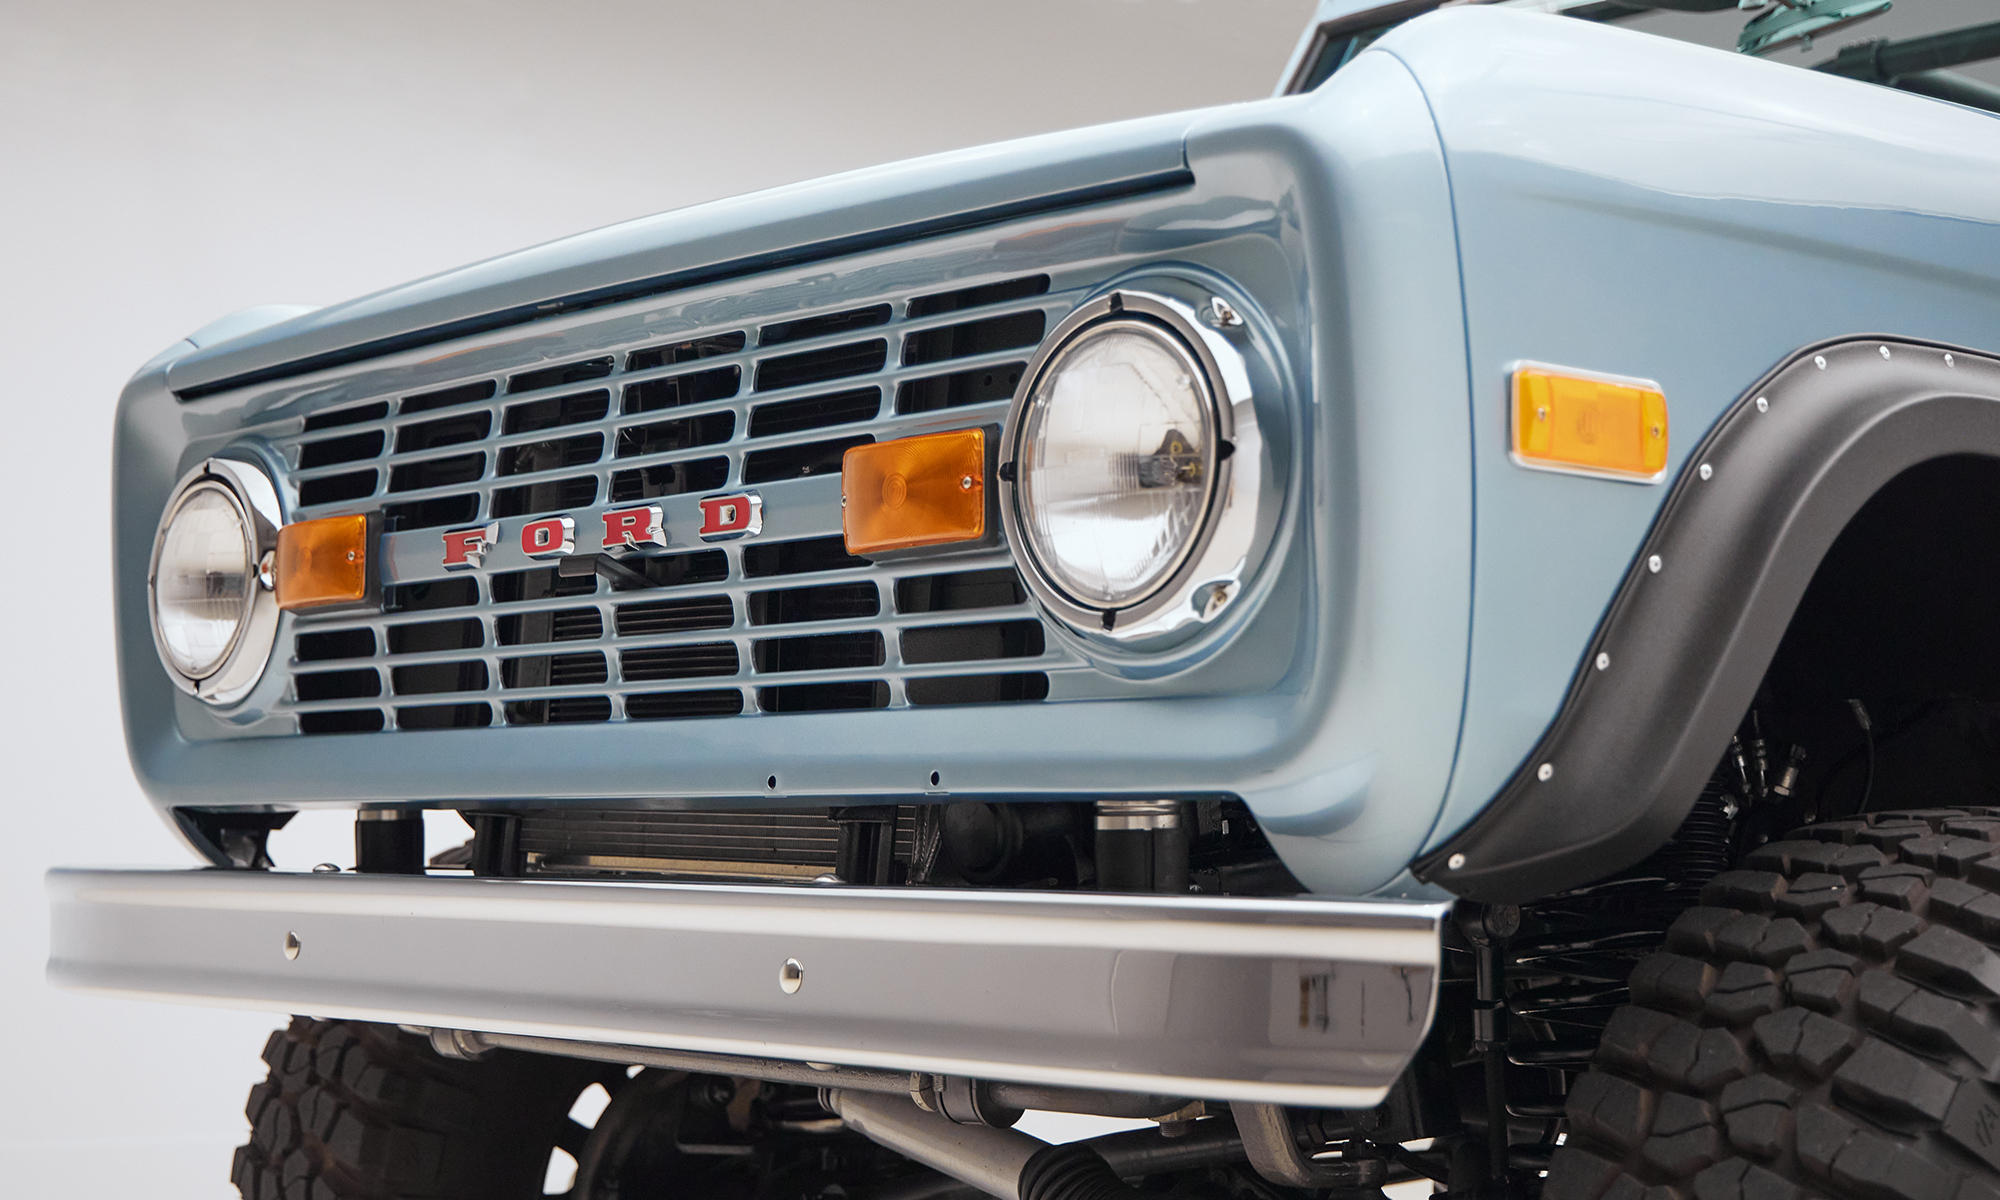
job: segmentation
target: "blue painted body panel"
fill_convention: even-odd
[[[1791,346],[1869,328],[1990,347],[2000,345],[2000,124],[1941,103],[1559,18],[1459,8],[1395,31],[1314,93],[930,158],[633,222],[160,356],[127,387],[118,422],[116,523],[121,673],[134,767],[156,805],[608,800],[705,806],[951,797],[1022,800],[1108,795],[1239,795],[1251,805],[1291,869],[1316,892],[1348,895],[1394,887],[1411,857],[1464,824],[1498,791],[1545,727],[1666,489],[1523,472],[1506,461],[1503,367],[1524,357],[1662,380],[1673,408],[1675,470],[1727,402]],[[203,455],[295,432],[302,413],[483,370],[588,353],[643,338],[1034,269],[1053,275],[1051,297],[1083,296],[1149,272],[1220,280],[1255,304],[1257,335],[1278,385],[1258,409],[1288,471],[1271,556],[1218,628],[1165,671],[1109,663],[1058,673],[1043,704],[315,737],[276,736],[254,697],[241,713],[213,713],[168,687],[151,647],[142,589],[153,529],[172,482]],[[178,402],[169,393],[649,279],[655,293]],[[767,489],[772,511],[827,503],[814,479]]]
[[[1581,655],[1668,490],[1520,470],[1507,460],[1505,366],[1518,358],[1561,363],[1658,380],[1668,394],[1673,431],[1669,475],[1677,474],[1714,420],[1762,373],[1799,345],[1842,334],[1884,332],[1992,349],[2000,346],[2000,127],[1993,115],[1786,66],[1578,21],[1475,10],[1420,19],[1377,44],[1411,65],[1437,115],[1456,199],[1467,301],[1479,506],[1472,652],[1460,762],[1430,846],[1470,821],[1517,768],[1554,715]]]

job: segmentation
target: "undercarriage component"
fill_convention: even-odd
[[[1183,818],[1183,805],[1175,801],[1103,800],[1096,803],[1095,856],[1099,888],[1110,891],[1185,892],[1188,886],[1189,833]]]
[[[767,1058],[667,1050],[647,1046],[584,1042],[529,1035],[407,1026],[428,1036],[435,1051],[448,1058],[478,1060],[501,1048],[622,1065],[629,1064],[701,1074],[874,1093],[907,1095],[926,1111],[939,1112],[960,1123],[1011,1126],[1026,1109],[1127,1118],[1166,1118],[1190,1104],[1186,1097],[965,1079],[961,1077],[806,1063]]]
[[[1230,1108],[1250,1163],[1265,1180],[1282,1186],[1315,1189],[1338,1188],[1378,1189],[1388,1178],[1388,1160],[1375,1154],[1324,1158],[1304,1152],[1286,1107],[1271,1104],[1235,1103]]]
[[[1171,1138],[1143,1130],[1055,1146],[1014,1130],[962,1125],[889,1096],[830,1090],[822,1100],[849,1128],[907,1157],[1004,1200],[1113,1200],[1142,1194],[1124,1181],[1242,1160],[1246,1143],[1228,1119],[1199,1120],[1182,1136]]]
[[[244,869],[269,869],[273,864],[267,850],[268,835],[289,823],[294,813],[183,808],[172,809],[175,827],[188,844],[205,859],[216,866]]]
[[[366,873],[420,875],[424,873],[424,824],[422,812],[418,810],[366,809],[357,812],[354,831],[355,843],[355,870]]]
[[[917,1107],[906,1099],[834,1090],[828,1093],[823,1102],[853,1130],[905,1156],[1005,1200],[1023,1197],[1020,1185],[1024,1170],[1049,1144],[1023,1133],[980,1125],[963,1125]]]
[[[592,1043],[528,1035],[433,1028],[426,1030],[434,1049],[445,1057],[477,1060],[500,1048],[607,1063],[639,1065],[661,1069],[774,1082],[894,1094],[908,1094],[912,1076],[905,1072],[876,1070],[744,1056],[676,1051],[629,1044]]]
[[[1421,1043],[1434,1006],[1443,904],[1174,896],[576,882],[264,872],[53,871],[51,981],[100,992],[325,1014],[416,1025],[1075,1088],[1347,1108],[1375,1106]]]

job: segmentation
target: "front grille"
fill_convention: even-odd
[[[280,706],[305,734],[648,721],[1044,700],[1051,668],[1080,665],[1046,635],[1004,547],[876,564],[846,554],[829,486],[847,448],[916,432],[999,425],[1030,354],[1075,300],[1038,275],[911,295],[594,351],[575,362],[529,362],[515,370],[316,412],[275,442],[291,468],[301,518],[370,511],[386,535],[569,512],[663,498],[755,487],[770,511],[823,512],[821,526],[733,544],[630,556],[613,575],[567,574],[554,565],[385,586],[379,612],[300,615],[288,649],[290,686]]]

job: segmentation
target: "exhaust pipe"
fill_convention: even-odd
[[[1003,1200],[1128,1200],[1141,1194],[1123,1182],[1103,1157],[1085,1144],[1053,1145],[1016,1131],[981,1125],[958,1125],[944,1116],[924,1111],[904,1097],[828,1089],[822,1102],[851,1128],[879,1144]]]

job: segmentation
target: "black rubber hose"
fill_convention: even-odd
[[[1019,1200],[1128,1200],[1141,1194],[1120,1180],[1108,1163],[1093,1150],[1080,1144],[1049,1145],[1034,1155],[1020,1173],[1018,1188]]]

